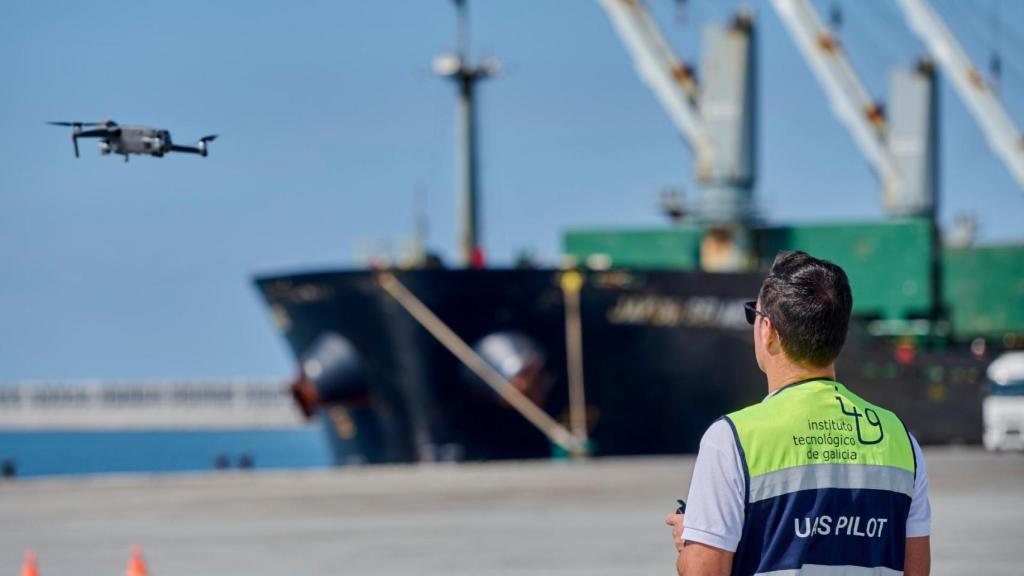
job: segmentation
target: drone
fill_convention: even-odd
[[[129,154],[146,155],[156,157],[161,157],[170,152],[177,152],[195,154],[206,157],[208,153],[208,143],[216,139],[216,134],[205,136],[199,139],[196,146],[183,146],[174,144],[168,130],[141,126],[121,126],[112,120],[106,120],[102,122],[47,122],[51,125],[72,127],[71,139],[74,147],[75,157],[79,157],[78,138],[100,138],[99,150],[102,155],[116,154],[123,156],[126,163],[129,159]],[[91,128],[83,131],[83,127]]]

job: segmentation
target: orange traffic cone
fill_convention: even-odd
[[[142,555],[142,550],[140,546],[136,545],[132,547],[132,552],[125,572],[125,576],[147,576],[148,573],[145,562]]]
[[[22,569],[21,576],[38,576],[37,556],[35,552],[31,550],[25,550],[25,560]]]

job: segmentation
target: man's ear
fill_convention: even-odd
[[[783,352],[780,339],[777,331],[769,318],[765,317],[762,319],[763,325],[763,337],[767,351],[771,355],[777,355]]]

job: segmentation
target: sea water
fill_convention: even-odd
[[[251,430],[207,431],[158,430],[148,431],[0,431],[0,463],[8,462],[16,477],[58,475],[121,473],[163,473],[245,468],[320,468],[332,465],[331,450],[322,428],[314,425],[280,430],[255,429]]]

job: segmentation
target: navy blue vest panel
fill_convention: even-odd
[[[827,488],[794,492],[748,504],[740,546],[734,558],[733,575],[744,576],[773,571],[798,569],[805,564],[844,566],[883,567],[902,572],[904,566],[906,526],[911,500],[907,495],[884,490]]]

